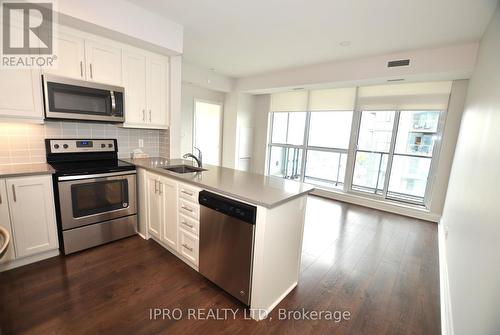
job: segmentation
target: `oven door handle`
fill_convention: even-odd
[[[130,171],[126,171],[109,173],[94,174],[84,175],[66,176],[58,177],[58,181],[68,181],[86,179],[93,179],[98,178],[109,177],[127,175],[136,174],[136,170],[128,170]]]

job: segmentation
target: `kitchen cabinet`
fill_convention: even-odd
[[[175,250],[177,247],[177,233],[178,229],[177,224],[177,182],[168,178],[161,178],[159,187],[162,200],[164,207],[162,225],[162,241]]]
[[[168,106],[169,98],[169,58],[140,50],[128,48],[123,51],[122,61],[123,85],[125,88],[125,120],[124,127],[139,128],[167,129],[169,125],[169,110]]]
[[[199,238],[190,233],[180,228],[179,233],[179,250],[180,254],[190,262],[196,266],[198,266],[199,248]]]
[[[86,79],[85,62],[85,46],[83,38],[67,33],[60,31],[57,35],[56,39],[57,51],[57,59],[54,68],[48,69],[44,72],[47,73],[67,77],[84,80]]]
[[[6,187],[8,194],[8,202],[14,243],[17,257],[29,256],[58,248],[58,244],[52,184],[51,176],[45,175],[41,176],[36,176],[12,178],[6,179]]]
[[[0,118],[5,120],[10,119],[29,121],[42,123],[44,117],[42,103],[42,93],[40,75],[40,71],[35,69],[0,69]]]
[[[123,50],[123,85],[125,89],[125,107],[126,111],[125,115],[126,119],[126,125],[135,126],[133,125],[139,126],[147,124],[146,112],[147,108],[146,103],[146,56],[139,51]]]
[[[7,250],[2,259],[0,259],[0,264],[8,262],[15,259],[15,254],[13,238],[8,203],[7,193],[5,181],[6,180],[0,179],[0,227],[6,229],[10,236],[10,241],[9,246]]]
[[[147,173],[146,182],[147,191],[146,192],[146,203],[148,232],[151,235],[161,240],[161,225],[163,214],[163,209],[161,197],[158,190],[159,176],[151,173]]]
[[[122,60],[121,49],[117,44],[116,46],[112,43],[107,43],[90,40],[85,40],[86,77],[87,80],[96,82],[119,86],[122,86]]]
[[[169,90],[168,86],[169,66],[168,58],[159,56],[150,56],[148,63],[148,78],[147,82],[148,102],[148,110],[149,122],[153,125],[168,127],[168,122],[169,118],[168,111],[168,104]]]

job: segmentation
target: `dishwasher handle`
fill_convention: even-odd
[[[241,202],[231,199],[204,190],[199,193],[199,204],[229,216],[236,218],[240,220],[251,224],[255,224],[256,218],[257,207]]]

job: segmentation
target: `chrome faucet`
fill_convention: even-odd
[[[184,159],[191,158],[193,158],[197,163],[199,168],[203,167],[202,166],[202,153],[200,149],[196,147],[192,147],[197,150],[198,150],[198,157],[194,155],[191,153],[187,153],[184,155],[183,156]]]

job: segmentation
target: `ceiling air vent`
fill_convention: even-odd
[[[394,67],[409,66],[410,64],[410,59],[407,59],[403,60],[399,60],[389,61],[387,67],[392,68],[390,67]]]

